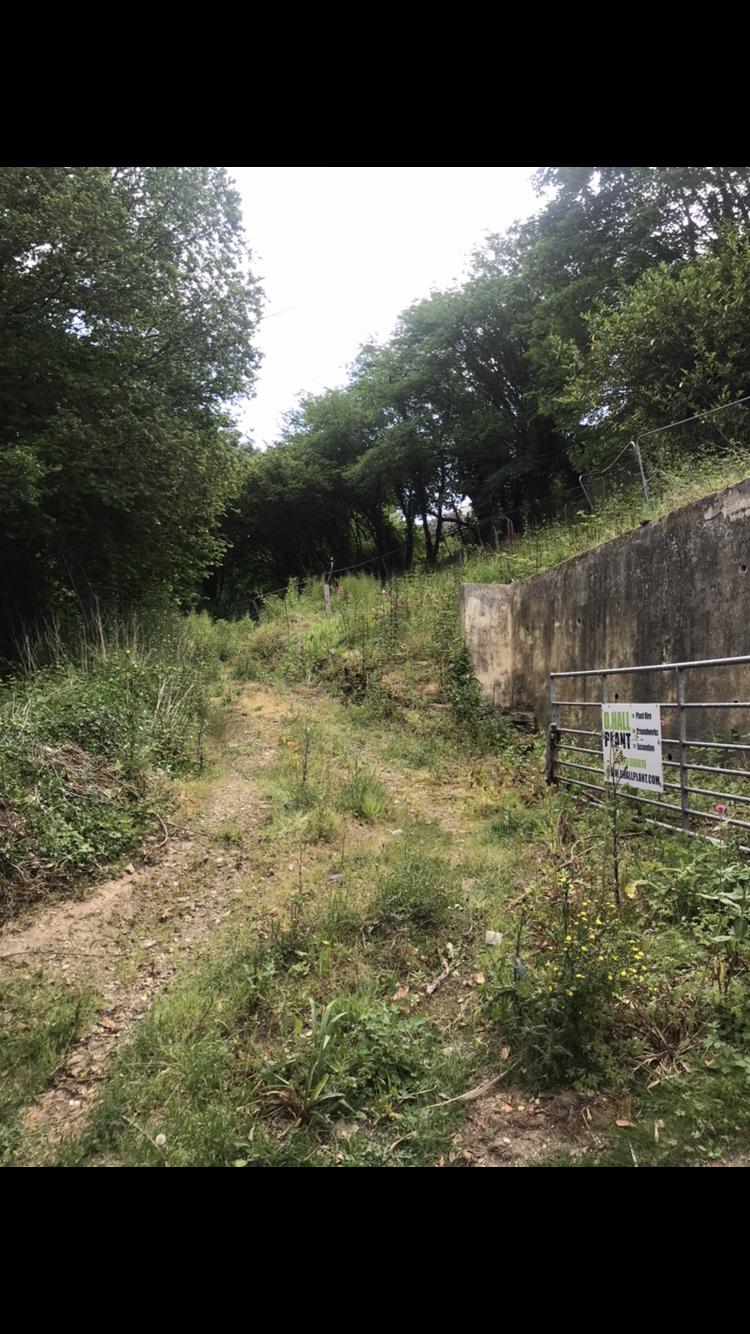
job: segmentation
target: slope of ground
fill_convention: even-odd
[[[178,833],[140,864],[76,903],[44,910],[0,937],[0,968],[5,979],[27,987],[83,985],[95,998],[96,1010],[18,1114],[9,1162],[78,1162],[94,1164],[283,1163],[511,1166],[549,1162],[648,1162],[639,1134],[661,1154],[671,1131],[686,1122],[684,1106],[670,1119],[659,1102],[650,1116],[592,1072],[588,1087],[552,1095],[535,1076],[523,1030],[514,1038],[492,1012],[506,985],[507,948],[516,953],[516,925],[550,875],[591,855],[596,836],[583,812],[577,838],[589,829],[589,842],[577,850],[569,804],[543,788],[537,743],[521,737],[498,753],[465,755],[448,730],[433,732],[424,709],[402,709],[394,721],[312,687],[247,684],[236,697],[227,732],[208,777],[183,783]],[[725,1147],[737,1140],[737,1126],[727,1114],[724,1125],[668,1151],[682,1161],[726,1161]],[[673,1096],[674,1054],[664,1048],[632,1052],[658,1073],[653,1100],[666,1087]],[[336,1010],[349,1038],[337,1044]],[[330,1004],[328,1042],[319,1031]],[[488,929],[503,939],[487,945]]]
[[[183,983],[232,937],[264,934],[301,891],[325,900],[343,882],[364,873],[369,890],[381,859],[386,865],[396,845],[414,837],[434,856],[436,844],[457,883],[472,828],[471,804],[481,787],[475,768],[447,759],[444,773],[413,762],[434,758],[407,745],[411,766],[393,762],[405,739],[384,728],[351,733],[346,708],[319,691],[247,686],[236,701],[227,735],[210,777],[183,784],[180,833],[117,878],[92,890],[83,900],[43,910],[6,930],[0,938],[0,970],[32,988],[46,982],[85,985],[96,998],[96,1016],[69,1045],[38,1096],[22,1110],[20,1136],[11,1160],[19,1165],[51,1160],[68,1137],[80,1136],[116,1065],[119,1051],[126,1046],[161,992],[176,978]],[[430,941],[422,956],[395,924],[397,938],[375,968],[379,979],[386,973],[389,996],[403,990],[402,1007],[407,1018],[424,1009],[449,1027],[466,1022],[467,1001],[473,1005],[477,986],[470,959]],[[311,840],[285,802],[284,769],[292,731],[302,736],[311,726],[319,729],[316,744],[322,753],[308,761],[321,775],[333,750],[350,775],[366,773],[370,789],[383,803],[367,816],[343,807],[333,836]],[[394,985],[405,975],[393,969],[410,968],[411,984]],[[153,1127],[140,1135],[141,1147],[158,1133]],[[461,1074],[466,1079],[471,1064],[462,1063]]]
[[[620,904],[615,903],[609,818],[545,788],[541,742],[484,713],[457,635],[456,570],[380,584],[365,578],[346,578],[329,617],[315,588],[268,608],[259,624],[212,626],[205,617],[189,619],[185,639],[192,655],[206,647],[224,660],[225,732],[217,734],[205,774],[176,780],[177,805],[121,874],[64,900],[30,909],[0,934],[0,1160],[9,1163],[180,1165],[744,1165],[748,1138],[745,1109],[750,1066],[747,923],[750,870],[730,844],[706,849],[620,823]],[[203,724],[197,712],[186,723],[184,754],[200,752]],[[121,668],[128,691],[135,667]]]

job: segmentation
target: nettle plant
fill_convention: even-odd
[[[741,970],[746,963],[750,941],[750,861],[729,861],[714,872],[714,885],[710,891],[700,893],[701,900],[708,903],[718,915],[720,926],[719,932],[711,937],[712,943],[724,946],[727,966],[719,980],[728,984],[732,976]]]

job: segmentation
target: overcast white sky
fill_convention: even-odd
[[[277,439],[285,412],[294,407],[300,392],[316,392],[345,383],[347,367],[364,341],[388,337],[400,312],[413,301],[463,278],[473,248],[489,233],[505,230],[516,218],[527,216],[541,205],[530,186],[532,167],[229,167],[241,194],[246,231],[255,258],[254,271],[262,278],[267,298],[265,317],[258,330],[258,343],[264,355],[255,397],[240,414],[241,425],[258,446]]]

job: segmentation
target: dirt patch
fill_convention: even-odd
[[[8,928],[0,938],[0,960],[41,961],[61,963],[78,971],[77,960],[84,959],[95,966],[97,960],[105,960],[112,950],[112,945],[130,930],[154,884],[155,868],[150,866],[129,871],[96,887],[85,900],[59,904],[40,912],[31,925]],[[159,867],[162,873],[174,872],[185,859],[193,845],[188,842],[174,845]]]
[[[458,1137],[456,1162],[478,1167],[521,1167],[563,1153],[573,1157],[595,1154],[606,1148],[616,1113],[610,1099],[567,1092],[547,1097],[530,1098],[506,1088],[502,1092],[488,1094],[473,1106]]]
[[[102,1005],[97,1022],[73,1045],[46,1090],[25,1113],[26,1144],[18,1159],[20,1165],[37,1161],[44,1147],[81,1128],[107,1072],[110,1057],[174,975],[178,961],[235,914],[267,899],[257,863],[257,832],[269,807],[262,794],[263,771],[277,758],[278,724],[289,704],[262,687],[249,687],[233,712],[211,779],[184,784],[182,817],[192,825],[183,837],[168,839],[160,850],[143,851],[150,864],[134,865],[91,890],[85,898],[40,910],[0,933],[0,971],[42,969],[48,975],[81,976],[97,991]],[[240,828],[249,851],[223,848],[216,838],[217,831],[229,821]]]
[[[36,911],[0,934],[0,970],[41,969],[49,976],[82,977],[98,994],[101,1005],[98,1020],[71,1048],[41,1096],[26,1110],[24,1143],[15,1160],[19,1166],[43,1161],[50,1147],[69,1134],[81,1130],[107,1076],[112,1057],[177,971],[208,937],[234,920],[267,926],[267,918],[280,914],[299,886],[299,856],[269,844],[264,825],[272,806],[265,796],[267,770],[278,760],[282,722],[292,714],[326,713],[325,701],[313,691],[296,691],[294,696],[253,683],[245,688],[232,710],[209,777],[182,784],[178,819],[187,830],[146,854],[150,864],[135,865],[91,890],[85,898]],[[329,844],[305,846],[302,867],[306,885],[326,884],[340,853]],[[347,834],[347,850],[366,844],[377,846],[391,836],[386,829],[352,824]],[[239,833],[239,846],[222,841],[225,830]]]

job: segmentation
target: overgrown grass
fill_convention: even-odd
[[[321,585],[312,581],[302,593],[292,586],[286,596],[268,599],[257,624],[247,621],[229,628],[235,673],[243,681],[274,678],[289,683],[324,684],[352,705],[353,717],[366,726],[373,721],[387,723],[410,711],[409,726],[420,716],[431,739],[455,740],[481,754],[502,747],[508,731],[499,716],[483,707],[459,633],[458,590],[461,583],[512,582],[529,577],[721,487],[741,479],[750,472],[750,456],[739,454],[719,459],[705,458],[673,463],[656,481],[653,498],[648,504],[638,492],[614,496],[593,515],[585,513],[583,497],[580,514],[533,529],[495,552],[466,547],[461,559],[430,574],[420,569],[384,585],[366,574],[345,575],[334,593],[332,614],[324,617]]]
[[[388,797],[384,786],[373,772],[355,765],[352,775],[344,784],[340,791],[339,800],[343,810],[362,820],[373,823],[385,818],[389,809]]]
[[[403,751],[426,752],[433,768],[450,748],[486,755],[506,746],[506,725],[482,705],[458,631],[458,584],[523,578],[748,473],[746,456],[671,466],[650,505],[633,496],[614,498],[595,516],[580,515],[576,523],[552,523],[495,553],[467,553],[465,563],[430,574],[414,573],[384,586],[368,576],[346,576],[335,593],[333,615],[322,616],[322,593],[317,583],[268,600],[258,622],[212,622],[206,615],[183,618],[170,615],[107,625],[95,618],[72,644],[54,627],[21,645],[25,674],[0,684],[0,918],[56,887],[68,888],[134,851],[151,821],[170,775],[203,766],[211,699],[222,662],[238,680],[270,679],[324,684],[350,704],[353,722],[363,727],[399,721]],[[337,815],[325,797],[308,805],[304,785],[285,804],[301,825],[317,826],[319,839],[336,837]],[[358,806],[361,819],[378,820],[386,813],[382,795],[371,781],[356,777],[343,799],[345,811]]]
[[[46,656],[47,664],[0,683],[0,921],[46,893],[69,889],[123,857],[132,854],[166,800],[170,776],[201,769],[219,662],[226,649],[227,628],[213,625],[207,617],[175,618],[147,632],[137,624],[91,628],[66,648],[58,638],[26,650],[27,667]]]
[[[433,1107],[461,1089],[472,1065],[465,1052],[444,1049],[439,1030],[426,1017],[406,1012],[391,1000],[359,931],[343,931],[340,902],[293,913],[287,925],[262,942],[250,932],[214,941],[209,957],[156,1002],[114,1070],[89,1131],[56,1154],[57,1161],[71,1165],[94,1157],[122,1164],[183,1166],[368,1165],[426,1161],[447,1145],[456,1109]],[[299,965],[307,958],[319,961],[314,971]],[[359,983],[345,985],[355,972]]]
[[[450,1160],[460,1146],[462,1103],[442,1104],[511,1064],[513,1085],[526,1098],[559,1088],[613,1094],[629,1109],[604,1130],[610,1145],[590,1161],[602,1164],[690,1164],[742,1151],[747,1142],[743,1102],[750,1081],[749,948],[733,925],[743,918],[744,865],[731,850],[682,844],[663,835],[628,833],[622,852],[621,906],[615,904],[607,817],[543,786],[539,753],[523,739],[477,766],[471,751],[456,757],[457,792],[450,809],[461,836],[402,812],[400,829],[373,835],[348,811],[364,842],[336,850],[312,872],[299,860],[299,886],[283,918],[247,923],[211,940],[202,963],[187,970],[151,1010],[111,1077],[89,1134],[64,1148],[57,1161],[168,1165],[407,1165]],[[283,735],[299,742],[299,750],[282,745],[289,776],[313,786],[354,732],[348,710],[318,695],[325,705],[320,721],[288,720]],[[370,734],[367,769],[377,775],[378,756],[393,748],[391,726]],[[288,829],[272,823],[270,849],[287,856]]]
[[[745,479],[750,473],[750,453],[738,449],[721,457],[692,455],[683,459],[675,458],[655,469],[651,476],[652,499],[648,502],[637,488],[613,494],[590,514],[582,492],[578,512],[540,526],[503,546],[500,551],[470,556],[461,572],[462,581],[474,583],[508,583],[531,577],[603,542],[611,540],[637,527],[645,521],[653,521],[704,496]]]
[[[439,859],[419,851],[413,846],[407,847],[395,867],[379,880],[371,905],[372,916],[383,925],[407,925],[431,931],[446,926],[451,918],[451,909],[456,899],[456,890],[452,887],[446,865]]]
[[[55,1161],[166,1165],[414,1165],[450,1159],[464,1104],[447,1101],[512,1063],[514,1084],[527,1096],[554,1089],[615,1091],[633,1110],[614,1125],[600,1163],[682,1164],[736,1152],[748,1143],[743,1106],[750,1083],[748,882],[731,845],[716,850],[629,830],[621,851],[621,903],[614,902],[608,817],[545,788],[539,739],[519,735],[483,708],[457,633],[457,583],[523,576],[638,522],[642,512],[624,503],[596,521],[525,538],[510,552],[474,557],[464,566],[381,584],[364,577],[345,577],[330,617],[323,616],[319,587],[268,605],[259,621],[217,625],[195,616],[182,623],[198,682],[186,714],[173,711],[163,740],[154,722],[162,686],[177,657],[175,647],[139,646],[135,672],[124,645],[77,663],[58,662],[39,677],[7,686],[16,735],[29,726],[17,754],[10,817],[39,840],[70,793],[45,797],[45,826],[37,832],[30,794],[41,785],[37,768],[49,748],[77,747],[116,793],[111,807],[134,812],[133,836],[153,802],[153,775],[201,764],[197,743],[222,661],[235,679],[277,681],[281,690],[300,685],[299,706],[283,724],[279,761],[269,778],[270,815],[260,834],[264,857],[282,857],[297,888],[282,917],[232,923],[156,1002],[112,1071],[89,1132],[60,1149]],[[216,838],[246,853],[241,829],[228,822]],[[410,802],[392,789],[395,764],[406,765]],[[99,859],[111,853],[98,823],[88,841]],[[678,494],[721,484],[707,473]],[[132,790],[125,803],[114,782]]]
[[[0,1166],[9,1164],[20,1137],[19,1117],[22,1110],[42,1089],[73,1041],[95,1014],[96,1001],[93,993],[82,985],[47,981],[41,974],[7,978],[0,983]]]

